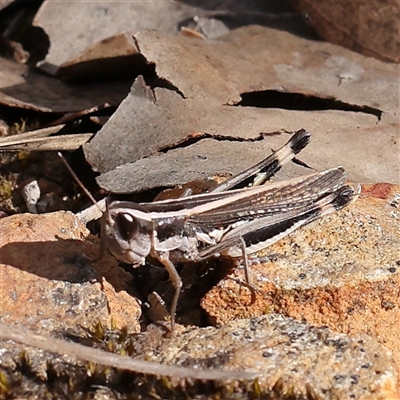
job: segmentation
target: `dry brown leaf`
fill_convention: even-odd
[[[0,147],[6,146],[23,143],[32,139],[41,138],[45,138],[61,130],[65,125],[56,125],[58,126],[53,126],[22,133],[4,137],[0,137]]]
[[[34,25],[43,28],[51,40],[51,46],[46,58],[40,65],[42,69],[51,74],[56,75],[59,67],[72,65],[83,61],[88,62],[97,60],[104,63],[104,59],[118,57],[126,55],[125,49],[130,47],[119,40],[121,33],[125,31],[134,33],[146,29],[155,29],[168,32],[177,32],[180,21],[202,14],[202,9],[182,2],[165,0],[159,1],[135,2],[106,1],[101,3],[95,2],[61,2],[48,0],[43,3],[34,20]],[[120,43],[115,47],[116,41]]]
[[[237,173],[265,157],[270,151],[286,142],[286,137],[279,137],[279,133],[304,128],[313,134],[312,147],[304,153],[306,163],[318,169],[324,169],[337,165],[344,165],[352,180],[366,182],[386,180],[396,182],[399,176],[398,149],[398,88],[399,80],[397,66],[367,58],[331,44],[304,40],[284,32],[255,26],[238,29],[217,40],[203,40],[154,32],[143,32],[135,35],[138,48],[149,63],[154,63],[158,79],[152,88],[141,77],[136,80],[130,93],[113,116],[91,142],[84,147],[86,156],[95,169],[103,173],[97,181],[106,189],[116,192],[128,192],[188,182],[192,179],[227,171]],[[119,167],[116,171],[105,173]]]
[[[46,0],[35,17],[34,25],[43,29],[51,44],[47,58],[38,64],[49,74],[71,80],[98,77],[111,77],[131,76],[132,70],[137,70],[143,67],[143,59],[137,57],[136,50],[131,38],[125,32],[133,34],[139,31],[153,29],[174,34],[183,28],[190,28],[193,35],[197,33],[202,37],[215,38],[243,25],[256,24],[274,27],[310,37],[310,29],[301,18],[287,3],[263,2],[256,0],[249,0],[245,3],[235,1],[217,0],[210,0],[206,2],[171,1],[165,0],[154,2],[119,2],[114,0],[102,2],[100,6],[95,2],[57,2],[53,0]]]
[[[0,144],[0,150],[5,151],[18,151],[22,150],[31,151],[63,151],[76,150],[86,143],[92,138],[93,134],[89,133],[79,134],[61,135],[50,137],[43,137],[15,140],[10,144]],[[10,137],[14,139],[14,136]]]
[[[84,110],[100,104],[107,104],[118,105],[127,93],[131,84],[131,80],[112,81],[105,81],[100,85],[96,82],[90,83],[68,84],[30,69],[27,65],[22,65],[0,57],[1,72],[0,87],[0,104],[12,107],[18,107],[37,111],[48,112],[70,112]]]
[[[88,80],[117,78],[119,79],[132,77],[144,72],[147,66],[144,59],[137,50],[131,34],[121,33],[100,41],[87,49],[81,54],[65,62],[55,69],[53,65],[49,70],[49,65],[45,63],[39,67],[44,70],[53,74],[57,77],[67,80]]]
[[[292,4],[303,16],[322,38],[330,42],[341,45],[365,55],[374,57],[383,61],[400,62],[400,38],[399,34],[400,16],[399,1],[390,0],[346,1],[326,0],[322,1],[316,0],[290,0]]]
[[[0,10],[4,8],[8,5],[12,3],[15,0],[1,0],[0,3]]]

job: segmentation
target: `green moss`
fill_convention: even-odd
[[[13,198],[12,197],[13,191],[13,186],[12,182],[11,182],[2,176],[0,176],[0,201],[1,201]]]
[[[17,363],[17,367],[21,373],[26,374],[30,374],[32,371],[32,362],[30,358],[28,353],[24,350],[23,349],[20,353],[16,363]]]
[[[262,393],[262,392],[258,379],[256,378],[253,383],[252,392],[252,398],[255,399],[259,399],[261,397]]]
[[[40,121],[34,119],[30,120],[27,118],[21,118],[19,122],[16,122],[11,125],[10,128],[9,132],[10,136],[26,132],[33,130],[38,129],[41,125]]]
[[[2,398],[7,394],[10,392],[10,388],[8,379],[6,375],[3,371],[0,371],[0,398]]]

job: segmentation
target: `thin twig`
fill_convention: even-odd
[[[103,199],[83,210],[77,213],[76,215],[85,225],[89,222],[95,220],[100,219],[105,209],[105,198],[103,198]]]
[[[205,370],[165,365],[141,360],[133,359],[129,357],[116,354],[59,339],[39,335],[21,326],[14,326],[0,321],[0,340],[11,340],[26,345],[61,354],[78,359],[103,365],[127,370],[139,373],[166,376],[181,379],[216,380],[246,380],[253,379],[257,376],[256,373],[241,371]]]

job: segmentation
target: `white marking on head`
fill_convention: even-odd
[[[126,220],[130,222],[133,222],[134,220],[132,216],[133,215],[128,214],[130,213],[123,212],[121,213]]]

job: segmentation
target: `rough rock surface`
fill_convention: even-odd
[[[233,321],[217,329],[210,327],[200,329],[191,327],[179,329],[172,339],[162,338],[163,330],[153,327],[144,337],[142,346],[146,351],[147,359],[168,364],[205,368],[215,368],[242,369],[260,372],[259,383],[263,392],[269,392],[281,399],[291,393],[295,399],[305,398],[322,399],[396,399],[398,395],[396,386],[397,372],[389,351],[384,349],[374,340],[367,335],[359,335],[351,338],[346,335],[333,332],[326,327],[317,328],[306,323],[274,314],[270,314],[261,317]]]
[[[128,325],[130,330],[135,332],[139,331],[138,320],[141,313],[140,307],[136,299],[126,293],[133,288],[131,275],[118,267],[116,262],[111,256],[93,263],[89,260],[98,256],[99,244],[88,240],[89,232],[72,213],[64,212],[38,215],[22,214],[0,219],[0,291],[1,305],[0,314],[3,322],[20,322],[39,333],[49,333],[60,330],[65,331],[69,329],[75,330],[79,327],[88,328],[100,321],[109,323],[112,317],[117,326]]]

